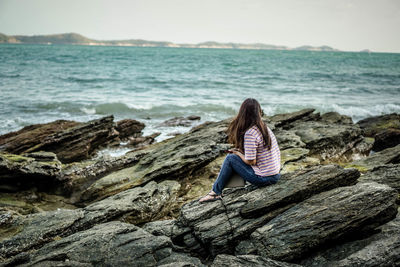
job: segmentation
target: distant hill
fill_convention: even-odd
[[[92,45],[115,46],[129,46],[152,47],[174,47],[197,48],[216,48],[239,49],[253,49],[276,50],[294,50],[317,51],[340,51],[328,46],[312,47],[314,46],[302,46],[295,48],[290,48],[285,46],[281,46],[259,43],[250,44],[236,43],[222,43],[211,41],[194,44],[176,44],[171,42],[161,41],[151,41],[139,39],[121,40],[97,40],[91,39],[76,33],[55,34],[49,35],[36,35],[30,36],[18,35],[10,36],[0,33],[0,43],[11,43],[34,44],[60,44],[83,45]]]

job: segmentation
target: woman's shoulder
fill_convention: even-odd
[[[255,125],[251,127],[246,130],[245,135],[251,135],[256,137],[260,135],[261,133],[261,132],[257,126]]]

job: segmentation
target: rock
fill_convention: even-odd
[[[129,138],[129,141],[128,146],[132,146],[136,148],[142,148],[151,144],[155,142],[155,138],[159,136],[161,134],[159,131],[148,136],[142,136],[133,138]]]
[[[366,136],[371,137],[376,137],[374,136],[384,130],[391,128],[396,129],[400,129],[400,115],[395,113],[391,113],[393,114],[388,114],[384,115],[371,117],[358,121],[357,124],[363,129]]]
[[[39,158],[35,158],[5,153],[0,153],[0,182],[1,180],[0,190],[5,191],[17,191],[31,187],[35,187],[44,190],[51,190],[58,185],[59,182],[56,177],[61,173],[61,164],[54,155],[50,155],[49,153],[41,154],[42,156],[47,155],[47,159]]]
[[[400,195],[400,164],[387,164],[385,165],[379,166],[374,168],[363,175],[359,178],[360,183],[361,182],[375,182],[388,185],[389,186],[397,190]]]
[[[161,260],[157,263],[157,266],[168,267],[206,267],[199,259],[183,253],[171,253],[171,255]]]
[[[156,236],[163,236],[172,237],[173,235],[173,228],[175,225],[176,221],[175,219],[171,219],[169,220],[155,221],[149,222],[143,225],[142,228],[146,231]]]
[[[320,252],[316,255],[302,262],[303,265],[310,266],[346,267],[359,266],[398,266],[400,259],[400,212],[398,212],[397,217],[393,220],[377,228],[377,233],[367,237],[350,241],[345,243],[334,246],[324,251]]]
[[[377,167],[388,164],[395,164],[400,163],[400,145],[395,146],[397,147],[388,148],[379,152],[373,154],[365,158],[358,160],[345,164],[343,165],[346,167],[356,168],[362,172],[365,172],[374,168]]]
[[[60,193],[69,197],[70,197],[70,201],[74,203],[79,201],[81,193],[94,182],[101,177],[118,170],[129,167],[138,162],[140,158],[144,156],[147,152],[142,150],[142,151],[129,152],[122,156],[116,157],[103,156],[97,159],[71,163],[64,165],[60,173],[57,178],[58,180],[62,181],[62,189]]]
[[[278,130],[273,134],[275,134],[280,150],[284,150],[290,148],[303,148],[307,145],[306,144],[302,142],[300,136],[296,135],[293,131],[283,130]]]
[[[263,226],[254,231],[251,235],[251,240],[258,249],[258,254],[267,257],[277,260],[292,261],[301,259],[306,255],[325,245],[360,232],[371,230],[380,225],[389,221],[394,218],[397,212],[397,206],[395,202],[397,195],[395,190],[386,185],[383,185],[372,182],[370,183],[361,183],[351,186],[334,189],[330,191],[321,193],[312,197],[284,212]],[[373,201],[370,200],[373,195]]]
[[[248,255],[234,256],[225,254],[221,254],[216,257],[211,267],[233,267],[231,266],[240,267],[254,266],[261,267],[296,267],[296,266],[300,267],[300,265],[273,260],[271,259],[255,255]]]
[[[188,127],[192,125],[193,121],[199,120],[202,118],[198,116],[189,116],[187,117],[175,117],[165,121],[158,126],[167,127],[172,127],[179,126]]]
[[[115,124],[115,129],[118,131],[120,140],[124,140],[130,137],[136,138],[141,136],[142,134],[142,130],[144,129],[145,125],[144,123],[131,119],[126,119],[118,121]]]
[[[275,127],[281,127],[292,122],[297,120],[302,119],[312,114],[315,110],[316,109],[305,109],[291,113],[277,114],[269,118],[271,121],[275,123]]]
[[[322,121],[306,121],[304,122],[296,122],[295,126],[289,130],[296,132],[294,133],[299,136],[306,145],[306,148],[310,150],[310,155],[324,160],[335,161],[344,161],[348,160],[345,156],[347,152],[357,145],[360,142],[364,139],[361,135],[361,129],[356,125],[326,123]],[[369,150],[367,151],[359,151],[365,155],[369,154]]]
[[[353,124],[351,117],[344,115],[342,115],[336,112],[328,112],[321,115],[321,120],[327,123],[344,124]]]
[[[281,150],[281,163],[282,165],[286,163],[296,161],[303,158],[307,156],[309,152],[309,150],[304,148],[288,148],[290,149]]]
[[[166,258],[174,256],[170,239],[163,236],[154,236],[139,228],[133,225],[120,222],[111,222],[97,225],[87,230],[75,233],[67,237],[59,238],[52,242],[30,253],[25,253],[17,256],[5,262],[5,265],[40,266],[50,262],[52,266],[58,266],[58,263],[63,264],[70,262],[82,264],[81,266],[96,266],[100,265],[109,266],[130,266],[133,264],[139,266],[155,266],[163,260],[167,263]],[[199,260],[186,256],[186,260],[191,258],[193,262],[202,264]]]
[[[89,158],[100,146],[103,146],[112,141],[119,135],[113,128],[113,115],[94,120],[88,122],[48,136],[38,146],[28,149],[28,152],[31,152],[41,150],[54,152],[62,163],[67,163],[77,161]]]
[[[57,120],[52,122],[44,124],[38,124],[26,126],[18,131],[8,133],[0,136],[0,150],[8,152],[14,154],[20,154],[26,151],[31,148],[41,144],[47,136],[58,133],[76,126],[81,125],[81,123],[79,122],[64,120]]]
[[[400,129],[393,129],[389,128],[389,129],[384,130],[375,135],[375,142],[372,148],[373,151],[379,151],[383,150],[387,148],[393,147],[400,144]]]
[[[227,137],[225,131],[229,121],[222,121],[220,122],[206,123],[193,129],[188,133],[176,137],[150,146],[141,151],[146,154],[133,166],[112,173],[94,182],[82,195],[82,201],[89,202],[96,200],[112,195],[126,189],[140,185],[152,180],[170,179],[182,177],[205,165],[217,157],[221,152],[230,147],[226,143]]]
[[[85,230],[97,224],[114,220],[119,220],[132,223],[137,224],[159,219],[167,214],[169,205],[174,201],[180,185],[175,181],[165,181],[159,184],[152,182],[143,187],[139,187],[124,191],[119,194],[95,203],[84,208],[72,210],[59,209],[56,211],[38,213],[22,217],[21,220],[9,227],[9,229],[14,229],[14,235],[1,236],[0,249],[0,257],[9,257],[43,245],[54,240],[57,236],[63,238],[79,231]]]
[[[358,170],[347,170],[333,165],[331,166],[324,166],[311,170],[284,175],[277,184],[261,188],[250,192],[245,189],[240,189],[226,195],[223,200],[205,204],[194,201],[184,205],[181,209],[181,214],[175,224],[176,227],[182,229],[179,233],[175,228],[175,233],[172,237],[178,244],[196,252],[204,250],[214,255],[222,253],[231,253],[238,242],[249,236],[253,231],[266,223],[270,220],[295,204],[317,193],[340,186],[354,184],[359,176]]]

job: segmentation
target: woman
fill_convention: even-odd
[[[238,114],[228,127],[228,141],[234,145],[234,149],[226,151],[229,153],[226,157],[223,163],[219,174],[210,192],[199,200],[201,202],[207,202],[221,199],[222,195],[222,190],[234,172],[238,173],[243,179],[256,186],[262,186],[274,184],[280,179],[280,152],[277,141],[273,133],[262,120],[262,110],[257,100],[248,97],[242,104]]]

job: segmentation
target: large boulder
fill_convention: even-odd
[[[204,250],[213,255],[224,253],[231,253],[238,242],[247,237],[256,229],[260,227],[290,207],[317,193],[341,186],[354,184],[359,176],[358,170],[352,169],[344,169],[338,166],[333,165],[329,166],[323,166],[315,169],[284,175],[277,184],[258,189],[250,192],[245,189],[240,189],[226,195],[223,200],[204,204],[194,201],[184,205],[181,209],[181,214],[172,230],[173,234],[172,239],[181,245],[200,253]]]
[[[31,153],[25,156],[6,153],[0,153],[0,191],[17,191],[31,187],[35,187],[44,190],[53,190],[58,185],[59,181],[57,177],[61,172],[62,164],[56,157],[54,153],[48,152],[37,152],[35,153]]]
[[[85,202],[90,202],[96,200],[101,199],[132,187],[138,186],[151,180],[170,179],[182,177],[182,178],[197,169],[202,167],[220,155],[221,152],[229,147],[226,143],[226,130],[228,121],[206,123],[201,125],[191,130],[190,132],[151,146],[143,150],[144,156],[140,158],[138,162],[131,167],[122,169],[114,172],[99,179],[92,184],[87,190],[83,192],[81,199]]]
[[[375,135],[387,129],[391,128],[396,129],[400,129],[400,115],[395,113],[391,113],[393,114],[388,114],[377,116],[366,118],[357,122],[358,125],[363,129],[365,136],[371,137],[375,137]]]
[[[393,147],[399,144],[400,144],[400,129],[386,129],[388,130],[384,130],[379,133],[375,135],[375,140],[373,148],[372,147],[373,151],[379,151],[383,150],[387,148]]]
[[[137,224],[159,219],[168,214],[169,210],[169,205],[174,202],[178,190],[180,186],[176,181],[165,181],[159,184],[152,182],[143,187],[139,187],[124,191],[107,199],[100,201],[81,209],[69,210],[59,209],[55,211],[37,213],[15,219],[12,223],[8,223],[7,228],[8,230],[7,235],[0,236],[0,257],[7,257],[18,254],[31,249],[39,247],[59,237],[65,237],[77,232],[87,229],[97,224],[114,220],[119,220],[132,223]]]
[[[133,266],[153,266],[167,264],[176,261],[177,266],[203,266],[200,260],[181,253],[177,253],[173,251],[173,246],[169,238],[162,236],[155,236],[133,225],[120,222],[111,222],[97,225],[87,230],[75,233],[67,237],[59,238],[37,250],[30,253],[22,253],[4,262],[8,266],[14,265],[31,266]]]
[[[53,134],[58,133],[76,126],[78,126],[82,124],[79,122],[64,120],[57,120],[52,122],[44,124],[37,124],[26,126],[18,131],[8,133],[0,136],[0,150],[8,152],[14,154],[19,154],[23,153],[28,150],[39,145],[44,142],[45,138]]]
[[[251,239],[258,254],[267,257],[277,260],[292,261],[301,259],[306,255],[325,245],[361,232],[370,230],[394,218],[397,212],[397,206],[395,202],[397,196],[397,192],[388,186],[372,182],[370,183],[361,183],[351,186],[334,189],[330,191],[321,193],[293,207],[275,218],[263,226],[254,231],[251,235]],[[373,201],[370,200],[373,195]]]
[[[369,236],[352,240],[348,242],[331,247],[326,250],[322,251],[303,261],[301,263],[306,266],[313,266],[344,267],[363,266],[367,267],[378,266],[398,266],[400,262],[400,212],[398,212],[397,217],[393,220],[377,228],[377,232]]]

